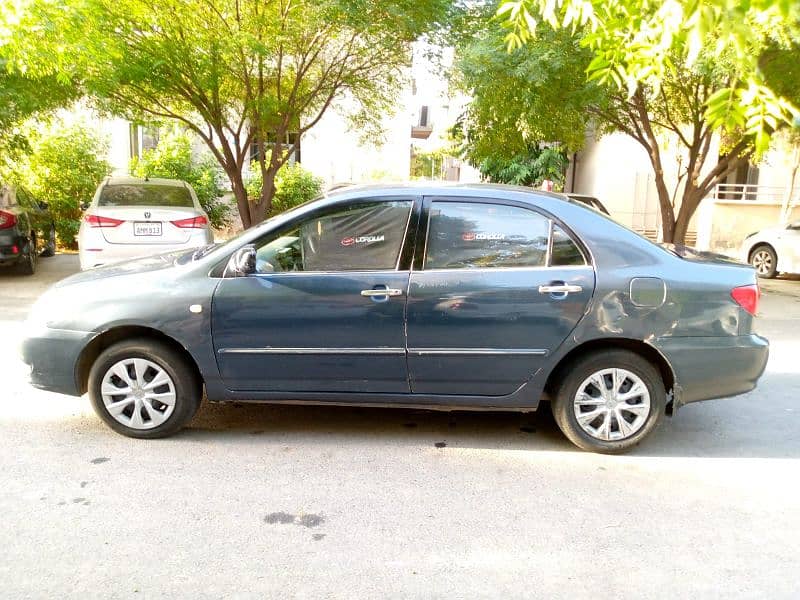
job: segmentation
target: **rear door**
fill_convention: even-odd
[[[455,198],[427,198],[423,215],[424,251],[417,256],[410,280],[407,314],[407,337],[410,384],[413,393],[494,396],[511,394],[534,376],[547,357],[559,347],[582,317],[594,291],[594,272],[585,254],[561,225],[531,208],[491,199]]]

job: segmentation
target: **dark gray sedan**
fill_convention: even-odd
[[[599,213],[559,195],[503,186],[392,186],[347,188],[278,216],[221,245],[193,252],[167,254],[96,269],[63,280],[43,295],[31,311],[23,352],[35,386],[72,395],[88,392],[97,414],[114,430],[133,437],[154,438],[176,433],[194,417],[204,390],[210,400],[282,403],[321,403],[422,408],[533,411],[547,398],[560,429],[580,448],[602,452],[623,452],[654,431],[662,417],[686,403],[752,391],[767,362],[768,341],[753,332],[759,293],[753,268],[715,256],[656,245]]]

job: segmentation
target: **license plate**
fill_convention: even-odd
[[[162,236],[162,222],[134,222],[134,235],[139,236]]]

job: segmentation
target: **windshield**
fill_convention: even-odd
[[[113,184],[103,187],[97,206],[110,207],[151,206],[182,207],[193,207],[194,203],[189,190],[185,187],[151,184]]]

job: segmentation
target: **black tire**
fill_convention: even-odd
[[[617,349],[592,352],[580,357],[560,372],[561,378],[551,403],[551,409],[556,423],[570,441],[583,450],[608,454],[616,454],[625,452],[638,444],[657,428],[665,412],[666,392],[662,378],[657,368],[644,358],[630,351]],[[613,368],[624,369],[639,377],[647,389],[650,399],[650,410],[640,428],[630,436],[622,439],[606,441],[593,436],[582,429],[578,422],[573,403],[581,384],[592,375],[602,370]]]
[[[18,272],[24,275],[30,276],[35,274],[38,258],[37,246],[35,237],[31,237],[28,243],[26,254],[18,264],[17,267]]]
[[[770,245],[762,244],[755,247],[751,252],[749,258],[750,263],[756,271],[758,277],[768,279],[775,278],[778,272],[777,267],[778,258],[774,250]]]
[[[89,372],[88,389],[91,402],[96,413],[105,423],[115,431],[126,436],[141,439],[151,439],[167,437],[177,432],[190,422],[199,408],[202,398],[202,383],[194,370],[182,355],[167,345],[159,341],[142,338],[117,343],[103,351],[94,362]],[[110,414],[104,403],[101,391],[102,381],[109,369],[122,360],[143,358],[156,364],[168,374],[174,384],[175,404],[171,414],[161,425],[148,429],[137,429],[123,424]]]
[[[55,226],[51,225],[48,238],[47,243],[44,249],[39,256],[43,257],[51,257],[55,255],[56,249],[56,233]]]

